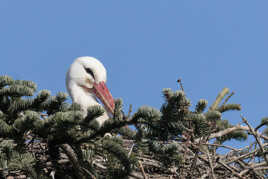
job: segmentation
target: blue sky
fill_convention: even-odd
[[[32,80],[38,84],[38,89],[50,89],[54,95],[60,91],[66,92],[65,85],[65,75],[69,66],[76,57],[83,56],[93,56],[101,60],[108,70],[108,85],[114,97],[123,99],[127,110],[128,104],[133,104],[135,110],[142,105],[147,105],[159,108],[163,101],[161,90],[167,88],[178,89],[176,81],[181,76],[185,90],[193,105],[201,98],[206,98],[210,105],[223,87],[228,87],[237,94],[230,101],[242,104],[244,116],[255,126],[262,117],[268,116],[267,105],[267,97],[268,85],[267,81],[268,53],[268,36],[267,9],[268,1],[263,0],[257,1],[241,0],[229,1],[201,0],[137,0],[133,1],[119,0],[110,1],[96,0],[82,0],[78,1],[64,0],[52,0],[40,1],[32,0],[22,1],[0,0],[0,75],[7,74],[16,79]],[[230,119],[233,124],[240,122],[240,112],[231,112],[223,117]]]

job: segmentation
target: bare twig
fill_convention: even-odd
[[[180,78],[176,81],[179,83],[180,87],[180,88],[183,92],[184,90],[182,82],[182,79]]]
[[[211,134],[209,137],[209,139],[218,138],[216,137],[221,137],[230,133],[237,130],[242,130],[251,132],[250,131],[250,130],[248,126],[246,126],[236,125],[236,126],[229,128],[226,129],[218,132],[216,133]],[[261,134],[257,132],[256,132],[260,137],[266,140],[268,140],[268,137]],[[199,142],[200,139],[201,141],[201,138],[197,138],[199,139],[195,139],[195,142]]]
[[[202,145],[206,145],[213,146],[220,147],[228,149],[235,151],[239,151],[239,149],[236,149],[232,147],[226,145],[214,144],[206,143],[202,143]]]
[[[130,157],[133,149],[135,145],[134,143],[133,143],[128,154],[128,159]]]
[[[268,159],[266,154],[262,143],[260,138],[260,134],[256,132],[253,128],[248,122],[246,119],[247,118],[244,118],[241,114],[241,117],[244,123],[248,126],[250,131],[255,138],[260,148],[262,153],[264,156],[264,158],[267,164],[268,164]]]
[[[218,161],[218,163],[225,167],[227,169],[231,172],[232,172],[233,175],[241,179],[245,179],[242,177],[241,176],[241,175],[235,171],[230,167],[224,163],[220,161]]]
[[[85,168],[81,168],[93,179],[96,179],[96,177],[90,172],[86,169]]]
[[[142,164],[141,161],[138,161],[140,169],[141,169],[144,179],[147,179],[147,177]]]
[[[212,159],[211,159],[209,151],[207,149],[206,153],[205,153],[208,159],[211,172],[211,175],[213,179],[216,179],[214,172],[214,166],[212,162]]]

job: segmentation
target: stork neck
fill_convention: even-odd
[[[74,83],[70,83],[68,86],[68,90],[70,94],[73,101],[74,102],[81,105],[82,109],[85,111],[87,111],[88,107],[92,106],[93,105],[100,105],[96,99],[94,95],[86,91],[81,87],[77,85]]]
[[[81,87],[79,86],[74,83],[71,82],[67,84],[67,88],[72,99],[74,103],[75,103],[79,104],[84,112],[84,118],[87,114],[87,111],[88,107],[95,105],[100,105],[96,99],[94,95],[86,91]],[[105,111],[102,116],[99,116],[96,120],[99,124],[101,127],[104,122],[105,121],[110,118],[109,117],[107,111]]]

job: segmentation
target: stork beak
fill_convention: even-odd
[[[113,97],[112,96],[105,83],[104,82],[100,82],[98,83],[94,82],[93,87],[93,91],[94,93],[103,104],[106,110],[112,115],[113,115],[114,111],[114,106],[115,106]]]

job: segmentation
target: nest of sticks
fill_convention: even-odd
[[[267,141],[268,137],[264,135],[252,128],[245,118],[243,118],[245,125],[244,126],[238,125],[210,135],[208,137],[196,139],[192,141],[188,140],[181,142],[177,142],[178,146],[178,152],[183,156],[183,161],[180,165],[168,167],[164,165],[161,161],[150,152],[144,153],[135,153],[135,141],[126,139],[123,140],[123,144],[124,148],[130,156],[134,152],[137,160],[137,163],[130,174],[128,178],[133,179],[190,179],[194,178],[209,179],[224,179],[228,178],[237,179],[248,179],[246,178],[261,179],[266,178],[268,169],[268,161],[266,149],[268,145],[265,141]],[[29,152],[33,153],[35,157],[38,161],[38,165],[43,172],[48,176],[55,179],[55,171],[53,161],[65,168],[65,174],[70,173],[70,178],[72,178],[73,164],[70,159],[70,156],[63,151],[62,150],[60,160],[54,161],[47,153],[48,148],[46,143],[40,142],[36,142],[28,145]],[[235,130],[243,130],[247,132],[256,139],[250,144],[241,148],[235,148],[231,146],[211,143],[211,139],[225,135]],[[104,174],[107,169],[106,160],[100,155],[94,158],[94,168],[101,176],[105,178]],[[23,179],[28,177],[23,171],[16,170],[18,171],[8,171],[7,179]],[[215,150],[223,147],[225,150],[219,153]],[[89,178],[98,178],[89,174]],[[175,141],[167,141],[171,143]]]

